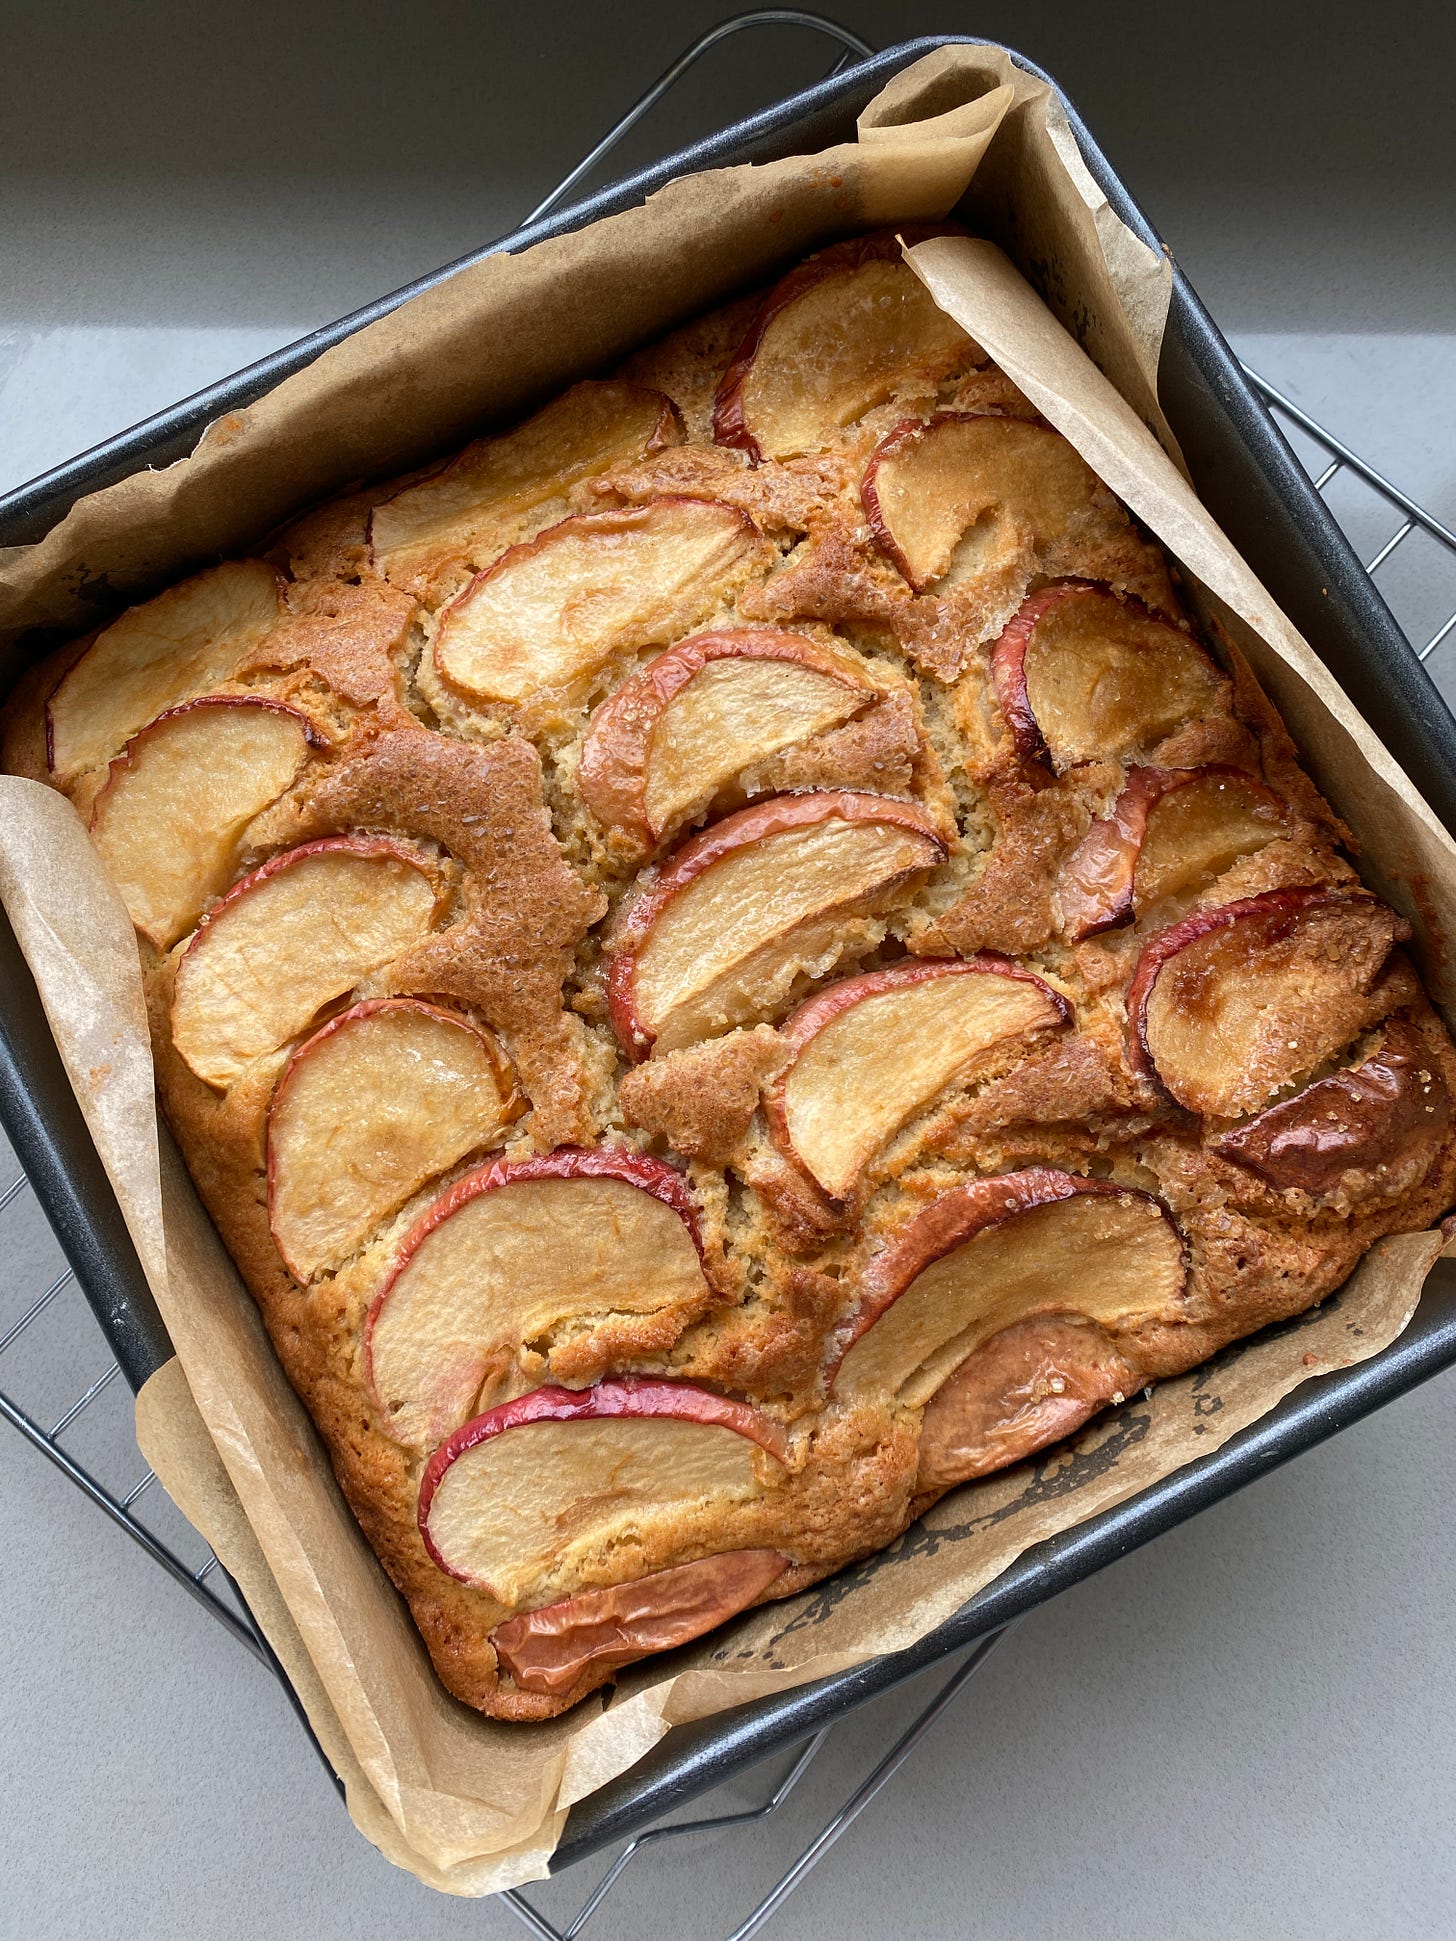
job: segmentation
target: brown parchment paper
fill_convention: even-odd
[[[256,1312],[157,1121],[134,934],[70,804],[42,785],[0,777],[0,893],[38,983],[51,1025],[178,1352],[138,1398],[138,1437],[160,1477],[237,1577],[345,1782],[355,1823],[392,1859],[432,1886],[477,1895],[543,1875],[567,1807],[631,1765],[673,1725],[908,1645],[953,1612],[1028,1546],[1129,1496],[1253,1422],[1299,1382],[1378,1352],[1406,1326],[1440,1236],[1400,1236],[1380,1244],[1324,1307],[1122,1407],[1063,1452],[955,1493],[887,1553],[792,1601],[767,1607],[667,1661],[647,1664],[561,1720],[525,1727],[481,1719],[443,1693],[412,1624],[340,1498],[312,1425],[279,1369]],[[1392,761],[1187,492],[1156,400],[1156,363],[1170,290],[1168,266],[1117,221],[1090,180],[1052,98],[993,49],[942,49],[899,77],[861,118],[860,140],[818,156],[689,177],[636,209],[512,258],[491,257],[359,334],[257,404],[211,427],[192,457],[91,496],[39,545],[0,554],[0,646],[35,628],[81,628],[118,595],[148,590],[211,555],[244,549],[292,510],[351,479],[405,467],[511,414],[838,234],[876,224],[940,218],[969,190],[969,221],[1017,245],[1091,359],[988,246],[925,244],[911,258],[931,287],[1185,563],[1210,611],[1254,659],[1336,805],[1362,836],[1367,873],[1415,917],[1431,965],[1456,905],[1456,851]]]

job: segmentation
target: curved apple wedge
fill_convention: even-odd
[[[404,844],[387,838],[347,836],[321,839],[274,857],[235,885],[203,920],[177,963],[172,1004],[172,1035],[177,1050],[196,1075],[219,1089],[232,1085],[251,1061],[276,1050],[311,1024],[320,1009],[399,957],[430,930],[437,903],[437,880],[426,856]]]
[[[603,824],[622,828],[650,845],[690,814],[710,802],[717,790],[748,766],[843,723],[878,697],[879,691],[850,657],[786,629],[732,629],[698,636],[667,650],[596,710],[582,746],[577,782],[584,800]]]
[[[161,715],[128,741],[93,805],[90,832],[138,930],[163,951],[196,923],[206,903],[227,888],[245,827],[297,780],[312,746],[323,746],[323,738],[305,713],[263,696],[204,696]]]
[[[1286,829],[1287,808],[1281,798],[1243,771],[1220,764],[1191,769],[1138,768],[1131,771],[1109,817],[1095,821],[1064,867],[1057,895],[1064,933],[1075,941],[1186,902],[1210,887],[1234,863],[1278,838]]]
[[[1315,1196],[1334,1191],[1350,1173],[1378,1177],[1385,1192],[1403,1192],[1425,1175],[1445,1141],[1452,1113],[1448,1090],[1427,1046],[1409,1026],[1398,1020],[1386,1029],[1381,1047],[1356,1066],[1316,1081],[1211,1142],[1212,1149],[1279,1189],[1295,1188]]]
[[[572,485],[674,443],[682,433],[676,409],[663,393],[619,380],[580,382],[514,430],[472,444],[446,465],[373,508],[368,533],[374,563],[391,582],[417,594],[427,594],[442,569],[457,563],[484,564],[520,533],[524,516],[566,493]]]
[[[327,1022],[294,1052],[273,1095],[268,1114],[267,1171],[270,1225],[283,1262],[301,1283],[346,1256],[382,1221],[424,1184],[497,1135],[522,1109],[503,1051],[493,1036],[454,1012],[411,998],[367,1000]]]
[[[423,1471],[417,1518],[426,1547],[439,1568],[513,1606],[580,1580],[592,1564],[645,1545],[695,1541],[695,1521],[711,1532],[735,1506],[749,1505],[781,1476],[785,1442],[779,1424],[748,1405],[680,1381],[623,1379],[580,1391],[552,1387],[534,1391],[465,1423],[436,1451]]]
[[[1038,551],[1066,537],[1077,521],[1091,513],[1101,488],[1095,475],[1073,446],[1048,426],[987,414],[941,412],[924,421],[908,420],[896,428],[874,451],[862,481],[861,497],[875,540],[916,591],[939,590],[975,575],[983,562],[998,555],[1008,546],[1030,541]]]
[[[695,1202],[682,1176],[661,1161],[627,1148],[567,1149],[523,1160],[490,1162],[453,1184],[406,1237],[366,1322],[364,1341],[366,1377],[394,1438],[408,1445],[430,1447],[476,1409],[486,1380],[505,1371],[524,1344],[543,1344],[553,1329],[570,1322],[574,1339],[594,1323],[677,1311],[684,1323],[710,1298],[699,1255]]]
[[[900,391],[919,387],[931,393],[951,373],[984,361],[971,339],[936,303],[903,258],[899,235],[881,234],[833,245],[790,273],[768,293],[719,385],[714,412],[714,440],[743,450],[756,460],[784,458],[820,449],[837,432]]]
[[[783,1002],[798,975],[826,970],[838,951],[838,932],[848,917],[874,912],[943,858],[946,845],[917,804],[855,791],[824,791],[767,799],[712,825],[680,848],[625,912],[611,950],[607,981],[612,1020],[624,1047],[642,1056],[654,1045],[670,1050],[766,1015]]]
[[[499,1661],[522,1690],[558,1698],[572,1691],[588,1673],[599,1679],[644,1657],[689,1643],[750,1606],[791,1566],[788,1559],[770,1548],[723,1552],[624,1583],[593,1590],[508,1620],[491,1634]]]
[[[1280,1090],[1335,1056],[1371,1022],[1369,992],[1393,948],[1410,930],[1389,907],[1359,890],[1304,887],[1278,889],[1216,908],[1198,910],[1147,940],[1127,992],[1130,1062],[1189,1111],[1228,1119],[1258,1110]]]
[[[916,1491],[939,1491],[1000,1469],[1076,1432],[1100,1409],[1122,1401],[1142,1385],[1141,1378],[1102,1328],[1074,1315],[1042,1314],[1002,1330],[969,1356],[932,1397],[922,1418]]]
[[[1058,772],[1087,760],[1136,758],[1189,720],[1221,708],[1228,683],[1194,637],[1152,615],[1139,604],[1085,583],[1064,583],[1029,596],[992,648],[991,670],[998,701],[1018,748],[1027,759],[1049,759]]]
[[[844,1198],[866,1166],[897,1132],[983,1054],[1009,1041],[1028,1040],[1068,1022],[1069,1006],[1043,980],[1002,958],[986,956],[965,961],[907,963],[832,984],[803,1005],[781,1028],[794,1060],[771,1086],[765,1105],[775,1141],[802,1164],[830,1197]]]
[[[669,641],[706,617],[755,571],[766,571],[776,554],[750,517],[738,508],[706,499],[664,496],[637,507],[567,518],[523,545],[511,547],[443,609],[433,648],[435,669],[444,681],[469,700],[520,705],[542,692],[569,697],[621,654]]]
[[[126,614],[102,631],[58,685],[46,710],[48,760],[57,781],[64,786],[112,759],[144,724],[232,676],[247,660],[281,616],[281,581],[274,568],[256,560],[229,561],[192,577]]]
[[[841,1359],[832,1376],[837,1393],[879,1392],[910,1406],[922,1406],[976,1349],[1011,1325],[1040,1314],[1073,1314],[1106,1327],[1171,1313],[1184,1289],[1186,1270],[1182,1239],[1162,1204],[1144,1192],[1043,1167],[977,1180],[944,1195],[916,1216],[888,1249],[871,1261],[863,1277],[861,1299],[837,1335]]]

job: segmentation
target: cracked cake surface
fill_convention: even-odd
[[[292,522],[255,558],[214,565],[55,656],[16,694],[5,763],[63,789],[84,817],[137,927],[163,1110],[364,1530],[458,1699],[507,1720],[552,1717],[639,1660],[884,1547],[940,1493],[1070,1436],[1107,1405],[1329,1295],[1381,1235],[1429,1227],[1455,1196],[1452,1044],[1403,948],[1410,927],[1361,885],[1350,836],[1305,775],[1283,726],[1230,641],[1199,633],[1168,560],[1070,446],[928,297],[886,234],[835,246],[430,469],[346,495]]]

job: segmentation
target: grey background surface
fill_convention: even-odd
[[[1456,1934],[1450,1621],[1453,1383],[1446,1377],[1027,1619],[918,1756],[777,1920],[782,1938],[898,1936],[1418,1937]],[[0,489],[247,360],[510,227],[696,30],[732,10],[708,5],[282,5],[155,0],[145,10],[70,3],[1,10],[8,82],[0,133]],[[1417,6],[1378,17],[1265,6],[844,5],[839,16],[878,45],[935,30],[1005,37],[1060,76],[1245,358],[1448,519],[1456,515],[1456,130],[1447,92],[1456,39],[1447,7]],[[502,1908],[436,1898],[390,1868],[352,1830],[277,1689],[231,1641],[10,1432],[0,1432],[0,1934],[331,1938],[404,1929],[416,1940],[518,1932]],[[780,1820],[643,1860],[590,1933],[722,1936],[874,1761],[925,1685],[894,1694],[843,1726]],[[784,31],[743,39],[709,60],[622,154],[629,166],[818,76],[828,64],[818,43]],[[50,1422],[106,1363],[77,1301],[61,1298],[5,1362],[4,1384]],[[54,1245],[24,1197],[0,1214],[0,1330],[58,1270]],[[1422,639],[1456,603],[1456,577],[1429,551],[1401,549],[1385,583]],[[71,1446],[120,1486],[140,1472],[118,1383],[78,1423]],[[1373,553],[1392,521],[1351,494],[1340,506]],[[588,1884],[577,1875],[533,1892],[555,1919],[570,1914]],[[1433,664],[1456,694],[1456,637]]]

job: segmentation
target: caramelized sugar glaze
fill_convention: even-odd
[[[362,1524],[458,1698],[506,1719],[550,1717],[640,1659],[882,1547],[944,1489],[1034,1453],[1138,1388],[1330,1293],[1379,1235],[1427,1226],[1453,1198],[1452,1049],[1401,946],[1408,927],[1360,885],[1341,829],[1237,655],[1195,633],[1166,560],[1070,447],[927,297],[887,236],[826,249],[767,293],[711,315],[429,472],[346,497],[294,523],[261,560],[229,562],[166,592],[42,669],[11,717],[8,762],[62,787],[83,813],[139,928],[165,1112]]]

